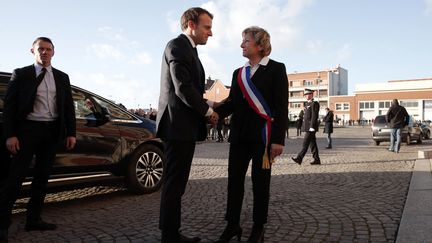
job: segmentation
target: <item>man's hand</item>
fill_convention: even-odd
[[[219,115],[215,112],[214,112],[209,116],[207,118],[208,123],[215,125],[216,125],[219,119]]]
[[[70,150],[74,148],[76,143],[76,138],[72,136],[70,136],[66,138],[66,146],[67,150]]]
[[[11,137],[6,140],[6,146],[9,151],[13,154],[16,155],[19,150],[20,150],[19,141],[17,137]]]
[[[274,160],[274,158],[282,154],[284,146],[279,144],[271,144],[270,154],[271,160]]]

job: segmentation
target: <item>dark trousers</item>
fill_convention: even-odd
[[[175,141],[164,141],[164,147],[166,159],[164,167],[164,182],[161,195],[160,214],[159,228],[162,230],[162,242],[179,242],[179,231],[181,224],[181,200],[187,184],[195,148],[195,142]]]
[[[56,122],[40,122],[26,121],[19,125],[19,132],[18,137],[20,149],[17,154],[12,158],[12,162],[9,167],[9,172],[7,177],[1,187],[0,192],[0,229],[4,229],[8,228],[11,222],[11,217],[13,205],[17,198],[21,189],[22,184],[34,155],[36,156],[34,167],[33,178],[31,186],[31,198],[27,205],[27,220],[39,220],[46,195],[46,189],[47,183],[55,157],[55,151],[58,139],[58,127]]]
[[[240,221],[240,217],[244,193],[244,185],[245,177],[249,164],[250,160],[252,160],[253,205],[253,222],[256,224],[265,224],[267,221],[268,210],[271,173],[271,169],[266,170],[262,169],[262,159],[264,151],[264,146],[259,143],[243,143],[239,144],[231,144],[229,152],[228,179],[228,187],[227,208],[225,217],[228,223],[229,224],[238,225]]]
[[[303,159],[309,147],[310,146],[314,161],[320,161],[318,147],[317,148],[316,137],[316,132],[312,132],[309,131],[305,132],[305,136],[303,142],[302,149],[298,155],[297,154],[297,158]]]

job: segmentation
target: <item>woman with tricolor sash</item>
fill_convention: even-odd
[[[229,138],[230,145],[228,167],[228,184],[227,207],[225,217],[228,224],[217,242],[229,242],[231,238],[237,236],[237,240],[241,240],[242,230],[240,223],[240,218],[244,192],[244,185],[245,177],[250,161],[252,161],[253,203],[253,226],[247,242],[264,242],[264,226],[267,222],[268,209],[270,193],[271,167],[275,160],[283,151],[285,140],[285,132],[287,127],[288,99],[288,80],[285,65],[269,58],[271,50],[270,36],[267,31],[259,27],[254,26],[245,29],[242,33],[243,39],[241,45],[243,54],[248,60],[244,66],[235,70],[233,74],[232,83],[229,97],[217,107],[216,111],[221,119],[231,114],[231,128]]]

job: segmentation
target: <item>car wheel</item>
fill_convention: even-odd
[[[157,146],[149,144],[145,144],[137,148],[131,157],[127,164],[125,177],[127,189],[136,194],[146,194],[158,191],[162,184],[163,170],[163,164],[164,164],[162,151]]]
[[[425,139],[430,139],[430,131],[427,131],[426,136],[425,134]]]
[[[406,144],[409,145],[411,144],[411,135],[409,134],[407,134],[406,139]]]
[[[379,146],[380,145],[380,141],[374,141],[376,146]]]

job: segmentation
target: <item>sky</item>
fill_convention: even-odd
[[[30,52],[32,42],[39,36],[48,36],[54,43],[56,49],[51,65],[69,74],[72,83],[130,108],[157,108],[159,94],[162,54],[167,42],[181,33],[180,18],[185,9],[197,6],[205,8],[213,14],[213,36],[209,38],[207,45],[199,46],[198,51],[207,77],[220,80],[226,85],[231,85],[232,72],[247,61],[242,55],[240,45],[242,37],[241,32],[249,26],[258,26],[267,30],[271,35],[272,51],[270,58],[285,64],[288,73],[325,70],[339,66],[348,70],[348,91],[352,95],[356,84],[379,83],[394,80],[432,78],[432,0],[239,0],[221,0],[205,1],[183,0],[168,1],[120,0],[54,0],[35,1],[15,0],[0,0],[2,11],[0,18],[1,35],[0,52],[0,71],[12,72],[16,68],[32,64],[35,60]]]

